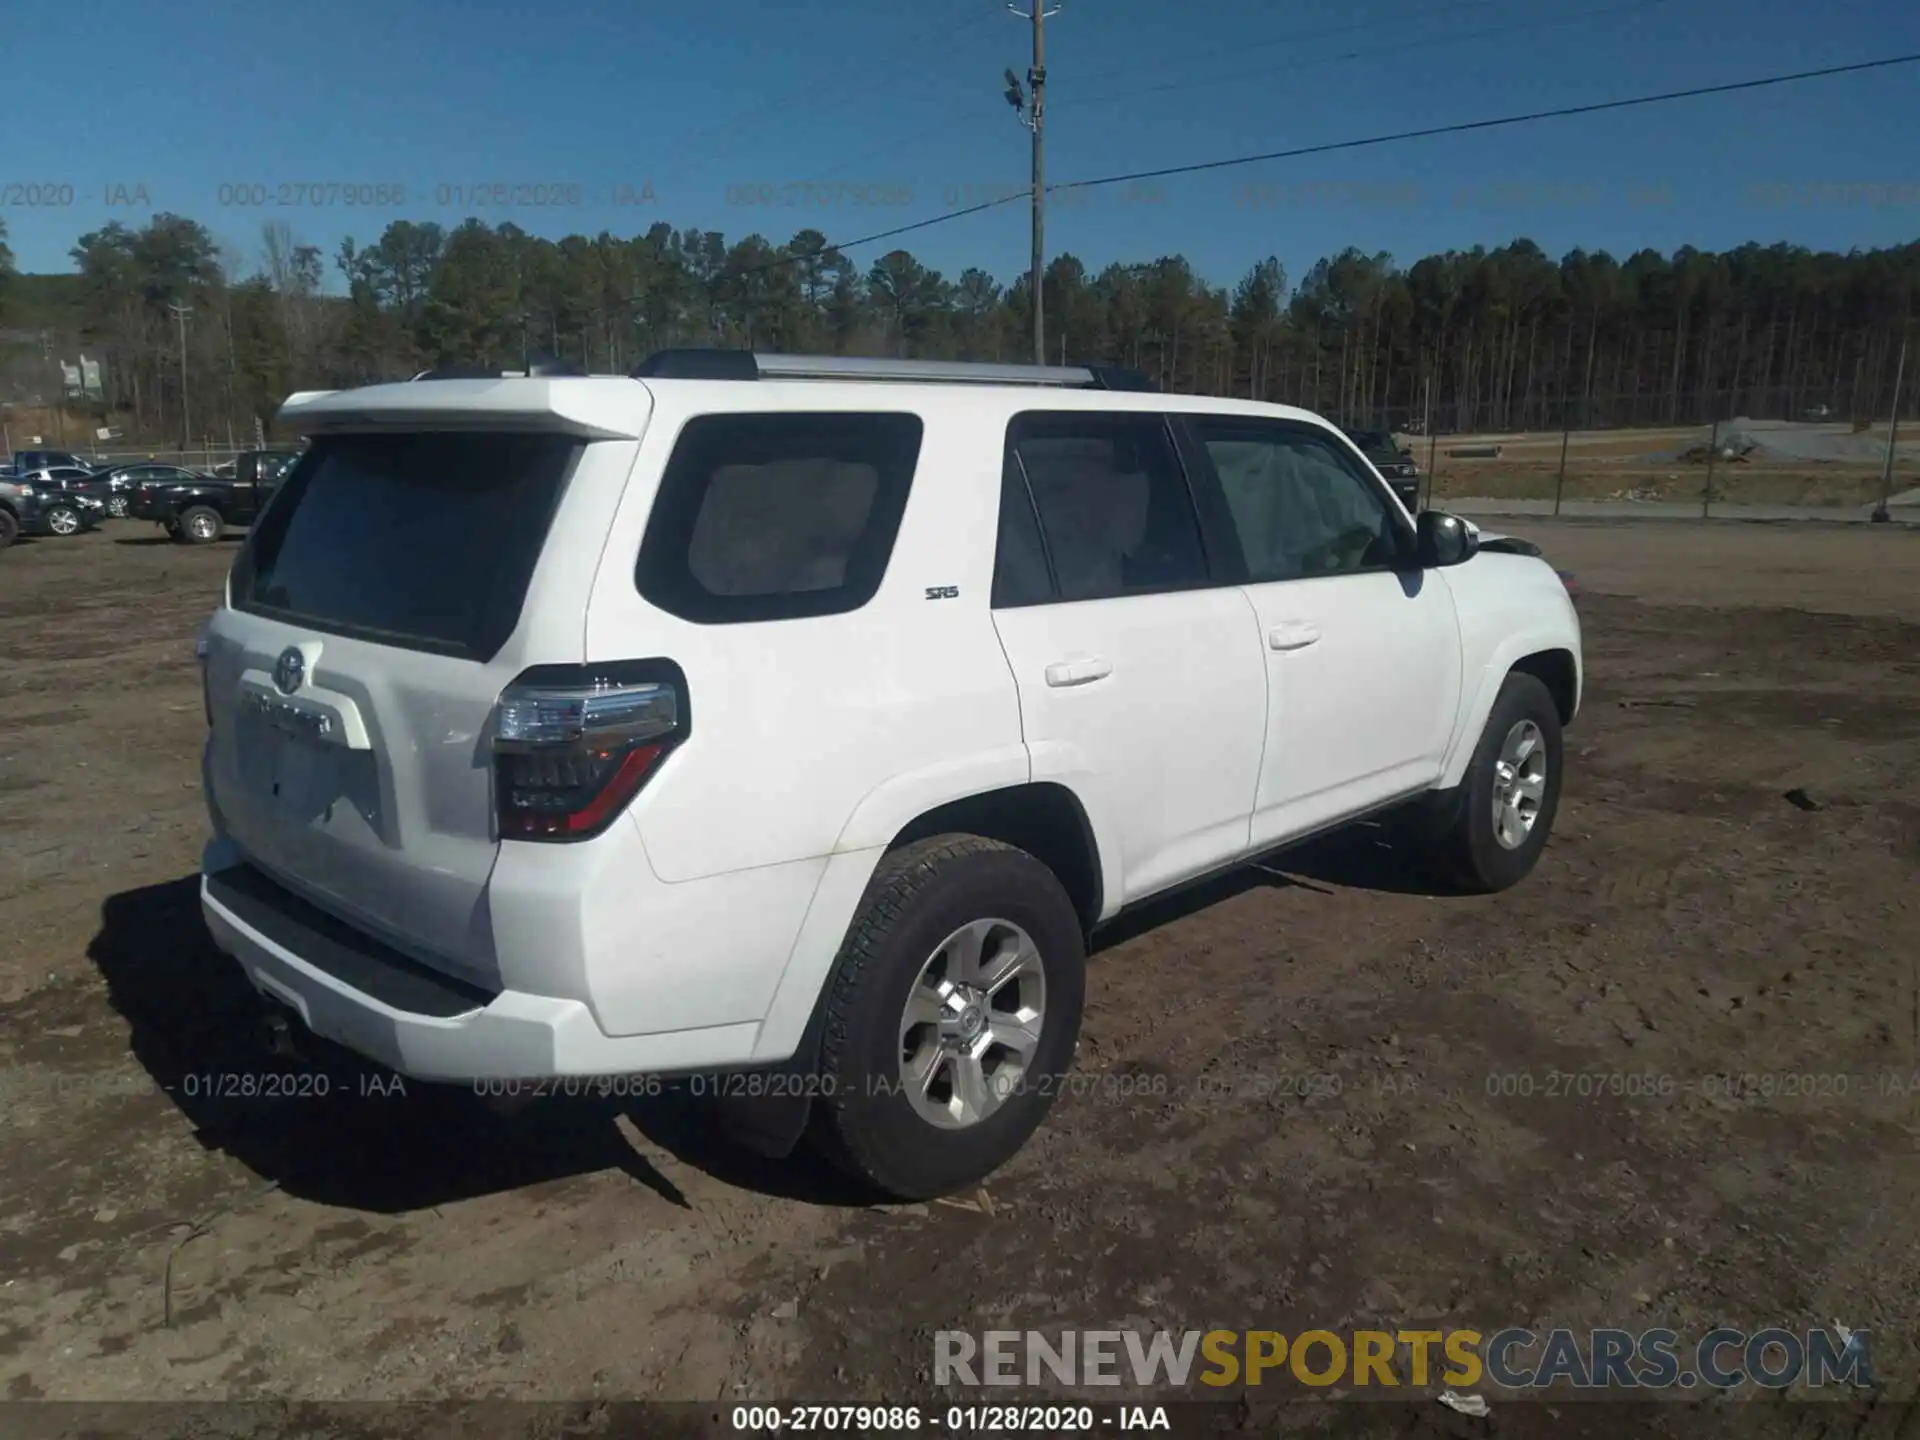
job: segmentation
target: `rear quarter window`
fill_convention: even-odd
[[[848,613],[869,603],[882,581],[906,504],[924,432],[919,417],[903,413],[792,412],[773,414],[730,413],[695,417],[682,429],[664,471],[637,561],[634,581],[643,598],[664,611],[697,623],[744,623]]]

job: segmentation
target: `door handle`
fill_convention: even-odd
[[[1046,666],[1045,679],[1048,686],[1058,688],[1082,685],[1105,678],[1112,673],[1111,663],[1103,658],[1092,657],[1058,662]]]
[[[1320,630],[1310,622],[1300,621],[1289,621],[1274,625],[1268,632],[1269,647],[1277,651],[1289,651],[1301,649],[1316,643],[1320,638]]]

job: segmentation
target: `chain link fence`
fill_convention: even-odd
[[[1657,405],[1646,396],[1534,397],[1512,409],[1515,425],[1493,423],[1499,407],[1448,405],[1391,414],[1391,427],[1422,472],[1424,493],[1436,504],[1465,501],[1502,502],[1524,510],[1606,507],[1608,514],[1639,506],[1651,513],[1696,509],[1701,515],[1748,510],[1845,514],[1904,509],[1920,519],[1920,427],[1907,400],[1897,421],[1883,392],[1879,415],[1803,395],[1746,390],[1660,397]]]

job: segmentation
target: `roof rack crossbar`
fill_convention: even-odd
[[[633,378],[736,380],[787,379],[827,379],[964,384],[1019,385],[1147,391],[1155,388],[1145,377],[1129,371],[1103,366],[1054,366],[927,360],[907,360],[821,355],[764,354],[738,350],[679,349],[657,352],[632,371]]]

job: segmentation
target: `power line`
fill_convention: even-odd
[[[1414,51],[1424,51],[1481,39],[1507,36],[1574,22],[1606,18],[1672,3],[1672,0],[1634,0],[1627,4],[1528,21],[1510,22],[1504,25],[1306,58],[1298,61],[1074,98],[1074,109],[1080,110],[1157,94],[1219,85],[1249,78],[1264,78]],[[811,177],[819,182],[854,164],[877,158],[941,132],[945,127],[935,127],[887,144]],[[1302,40],[1374,28],[1365,24],[1268,40],[1234,48],[1235,55],[1288,42],[1288,38]],[[1437,17],[1457,10],[1480,9],[1502,0],[1473,0],[1468,4],[1425,13]],[[1111,69],[1072,77],[1079,82],[1125,72]],[[1413,20],[1427,16],[1411,13],[1386,19]],[[974,107],[969,105],[966,112],[956,110],[949,119],[963,119]]]
[[[1249,155],[1056,183],[1046,187],[1049,192],[1086,189],[1370,147],[1405,141],[1486,130],[1716,95],[1749,91],[1809,80],[1920,63],[1920,52],[1871,60],[1686,89],[1430,127]],[[792,254],[715,277],[717,283],[851,249],[940,225],[1029,197],[1023,190],[989,201],[798,254]]]
[[[1407,140],[1457,134],[1669,102],[1677,100],[1754,90],[1785,84],[1920,62],[1920,52],[1742,81],[1738,81],[1476,121],[1455,123],[1347,141],[1335,142],[1214,161],[1193,163],[1080,181],[1062,182],[1052,189],[1081,189],[1208,171],[1267,161],[1370,147]]]

